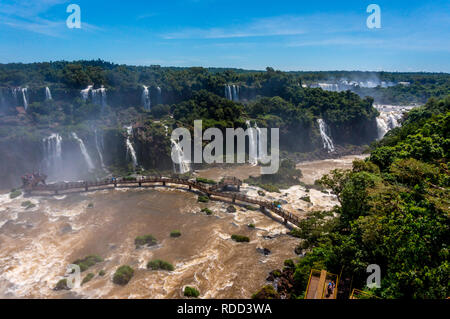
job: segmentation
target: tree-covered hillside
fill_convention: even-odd
[[[410,112],[402,127],[392,131],[381,141],[375,144],[368,160],[354,162],[352,170],[336,170],[320,179],[319,183],[333,190],[341,204],[330,213],[314,213],[302,222],[302,226],[292,234],[302,239],[297,252],[306,254],[297,262],[291,278],[293,286],[288,293],[293,297],[302,297],[306,288],[310,269],[326,269],[330,272],[341,275],[340,281],[343,287],[348,278],[354,288],[363,289],[370,294],[383,298],[411,298],[440,299],[450,297],[450,271],[449,256],[450,230],[450,174],[449,167],[450,133],[450,96],[443,100],[432,99],[424,106]],[[378,264],[381,269],[381,288],[368,289],[365,285],[368,274],[365,269],[371,264]],[[267,293],[277,296],[278,292],[266,287],[255,296],[267,297]],[[339,217],[333,218],[333,212]]]

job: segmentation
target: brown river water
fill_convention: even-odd
[[[186,285],[196,287],[200,292],[200,298],[248,298],[266,283],[266,277],[271,270],[281,268],[285,259],[297,257],[293,251],[299,240],[285,234],[290,230],[283,225],[258,211],[249,210],[239,206],[234,214],[225,210],[231,204],[214,200],[208,203],[197,203],[197,194],[184,189],[155,188],[106,190],[46,197],[21,197],[11,200],[8,193],[0,195],[0,298],[183,298],[182,290]],[[264,200],[284,200],[283,208],[303,217],[306,211],[330,209],[337,203],[334,195],[312,190],[308,192],[301,186],[294,186],[279,193],[266,193]],[[67,264],[91,254],[100,255],[104,260],[81,274],[81,278],[91,272],[96,275],[90,282],[69,291],[54,291],[53,287],[64,274]],[[338,159],[302,163],[297,166],[303,170],[305,182],[310,182],[334,168],[348,168],[355,156]],[[257,175],[260,168],[242,165],[230,168],[213,168],[199,171],[197,175],[218,180],[225,175],[233,175],[243,179],[250,175]],[[135,271],[133,278],[126,286],[119,286],[112,283],[113,272],[123,264],[130,265]],[[158,245],[148,248],[135,249],[134,237],[151,233],[158,241]],[[174,265],[174,272],[146,270],[147,262],[153,259],[162,259]],[[233,233],[250,237],[250,243],[237,243],[229,239]],[[258,188],[245,185],[240,190],[250,196],[258,197]],[[211,208],[215,215],[209,216],[199,211],[205,207]],[[28,200],[37,206],[26,210],[21,204]],[[180,230],[181,238],[170,238],[171,230]],[[257,248],[268,248],[272,253],[264,256]],[[306,195],[310,196],[311,204],[299,199]],[[101,269],[107,273],[103,277],[97,275]],[[247,226],[251,223],[255,225],[255,230]]]

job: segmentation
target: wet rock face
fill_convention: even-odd
[[[294,276],[293,278],[295,268],[284,267],[283,271],[277,270],[270,272],[266,280],[273,282],[277,293],[281,297],[279,298],[285,299],[283,298],[289,299],[293,291],[294,285]]]
[[[234,213],[236,212],[236,208],[232,205],[231,205],[227,207],[227,212],[230,213]]]
[[[267,248],[257,248],[257,251],[266,256],[272,253],[271,252],[268,248]]]
[[[61,229],[61,233],[64,234],[72,232],[72,230],[73,230],[71,225],[70,224],[66,224],[62,226]]]

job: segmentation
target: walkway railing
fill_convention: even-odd
[[[133,179],[132,180],[120,178],[100,181],[87,181],[60,183],[24,187],[27,193],[38,192],[51,192],[55,194],[58,194],[65,191],[77,189],[83,189],[86,191],[93,188],[97,189],[109,187],[141,187],[146,184],[161,183],[165,186],[169,184],[185,185],[204,193],[209,197],[213,196],[232,199],[233,203],[237,201],[244,202],[257,205],[268,210],[281,217],[285,223],[289,222],[296,226],[299,226],[300,220],[298,217],[274,204],[273,202],[260,200],[238,193],[231,193],[218,191],[216,187],[212,186],[209,187],[202,183],[194,180],[180,178],[158,177],[145,177]]]

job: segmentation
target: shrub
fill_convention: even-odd
[[[81,285],[83,285],[93,279],[95,275],[92,273],[90,273],[86,275],[83,279]]]
[[[100,276],[104,276],[106,274],[104,270],[100,270],[98,274]]]
[[[73,262],[73,264],[75,264],[79,266],[80,267],[80,271],[82,272],[86,270],[90,267],[95,265],[95,264],[103,261],[103,260],[100,256],[96,255],[89,255],[82,259],[79,259]]]
[[[181,236],[181,232],[178,230],[173,230],[172,232],[171,230],[170,236],[176,238]]]
[[[208,208],[204,208],[202,209],[201,210],[201,211],[206,213],[206,215],[212,215],[213,213],[213,211]]]
[[[292,259],[288,259],[284,261],[284,266],[290,268],[295,268],[295,265]]]
[[[172,271],[174,270],[174,266],[171,264],[165,261],[158,259],[150,261],[147,264],[147,269],[158,270],[165,270]]]
[[[278,299],[281,297],[280,296],[272,285],[267,285],[263,287],[258,291],[258,292],[252,295],[252,299]]]
[[[198,182],[214,185],[218,183],[216,181],[204,178],[199,177],[195,179],[197,180],[196,181]]]
[[[257,191],[259,192],[257,192],[259,196],[265,196],[265,192],[264,192],[260,190]]]
[[[258,210],[258,208],[254,206],[250,205],[246,205],[245,208],[248,210],[254,211]]]
[[[198,198],[198,202],[202,202],[205,203],[209,202],[209,197],[205,195],[199,195]]]
[[[54,289],[55,290],[68,290],[70,289],[67,284],[67,279],[62,279],[58,281]]]
[[[184,290],[184,296],[191,298],[196,298],[200,295],[199,291],[195,288],[187,286],[186,286]]]
[[[11,198],[9,199],[13,199],[18,197],[23,194],[22,193],[20,190],[14,190],[14,191],[10,193],[9,197]]]
[[[148,235],[139,236],[135,238],[135,242],[136,248],[140,248],[140,247],[145,245],[148,246],[153,246],[157,244],[157,240],[150,234],[146,234]]]
[[[25,201],[21,203],[22,208],[23,207],[26,207],[32,204],[31,201]]]
[[[310,196],[304,196],[300,198],[300,199],[309,203],[311,203],[311,201]]]
[[[233,234],[231,237],[231,239],[237,242],[248,242],[250,241],[249,237],[248,237],[241,235]]]
[[[118,268],[114,274],[113,278],[113,282],[116,284],[121,285],[125,285],[130,281],[134,274],[134,270],[129,266],[127,265],[123,265]]]
[[[280,191],[278,187],[274,185],[270,184],[260,184],[259,186],[263,189],[269,192],[281,193],[280,192]]]
[[[21,206],[26,208],[27,209],[28,209],[36,207],[37,206],[30,201],[25,201],[21,203]]]
[[[249,224],[248,225],[249,228],[253,228],[254,230],[255,226],[255,225],[251,223]]]
[[[93,203],[89,203],[87,207],[88,208],[93,208],[94,206],[94,204]]]

